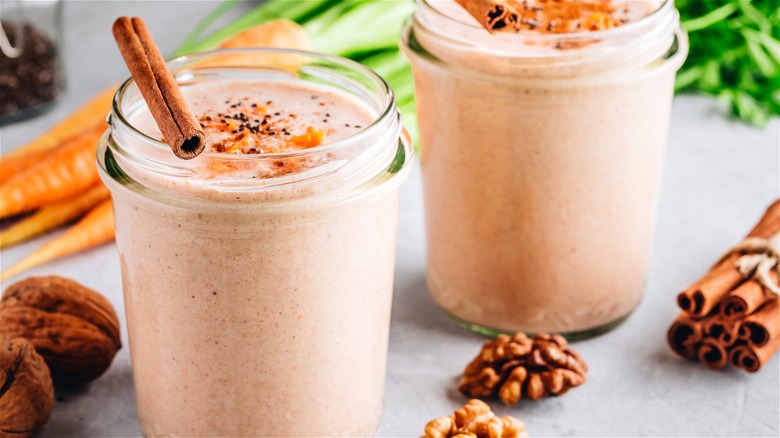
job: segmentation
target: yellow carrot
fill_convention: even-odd
[[[31,151],[31,152],[9,157],[0,157],[0,184],[6,181],[17,174],[22,172],[36,164],[46,159],[51,152],[52,151],[46,150],[41,151]]]
[[[94,247],[110,241],[114,238],[114,220],[111,199],[102,202],[63,234],[54,240],[44,245],[17,264],[0,274],[0,281],[10,278],[26,270],[52,260]]]
[[[17,223],[0,232],[0,249],[22,242],[76,219],[93,208],[99,203],[109,198],[110,192],[101,182],[87,191],[73,198],[45,206],[30,216],[23,219]]]
[[[28,152],[46,150],[51,149],[58,146],[72,137],[92,128],[102,126],[105,130],[105,120],[110,110],[113,97],[117,87],[113,86],[94,97],[83,106],[36,138],[28,143],[6,154],[3,159],[21,155]]]
[[[58,202],[77,195],[96,183],[99,179],[96,167],[95,146],[103,132],[99,127],[93,130],[70,140],[64,145],[51,152],[45,160],[14,176],[4,183],[0,195],[0,219],[34,209],[53,202]]]

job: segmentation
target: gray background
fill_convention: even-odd
[[[780,133],[776,119],[763,131],[725,120],[712,100],[684,95],[675,100],[654,251],[646,296],[634,315],[620,328],[599,338],[575,344],[590,365],[587,383],[563,396],[506,408],[494,403],[500,415],[512,414],[524,420],[531,436],[637,436],[641,435],[778,436],[780,386],[777,356],[758,373],[750,375],[736,370],[712,371],[674,356],[665,343],[665,331],[676,315],[675,293],[699,277],[721,252],[739,241],[778,194],[780,181]],[[467,400],[456,391],[457,378],[467,362],[478,352],[483,339],[451,324],[436,308],[427,294],[424,279],[425,245],[419,168],[415,170],[402,190],[395,293],[384,413],[378,436],[419,436],[428,420],[449,413]],[[164,54],[171,53],[192,25],[216,5],[210,2],[92,2],[67,2],[64,9],[65,34],[64,44],[69,90],[55,110],[38,119],[2,128],[0,142],[3,153],[30,139],[94,95],[128,75],[110,34],[110,25],[119,15],[139,15],[146,19]],[[108,373],[85,389],[60,391],[54,413],[42,436],[138,436],[127,339]],[[71,277],[108,295],[124,320],[118,257],[113,243],[33,270],[29,274],[57,274]],[[53,234],[2,252],[0,260],[5,268],[59,233]]]

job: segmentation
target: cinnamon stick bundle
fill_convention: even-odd
[[[176,156],[182,159],[191,159],[197,157],[206,147],[206,137],[197,119],[190,110],[173,76],[167,68],[166,64],[143,20],[137,17],[121,17],[115,21],[112,30],[120,51],[165,140],[169,145]]]
[[[722,259],[708,274],[678,295],[678,304],[680,308],[696,317],[702,317],[708,314],[721,299],[744,281],[745,277],[735,268],[734,263],[746,253],[735,252]],[[776,200],[769,208],[759,222],[747,236],[747,238],[757,238],[768,239],[780,232],[780,200]]]
[[[724,255],[706,275],[678,295],[678,304],[682,311],[668,331],[667,338],[672,350],[684,358],[699,361],[711,368],[723,368],[727,363],[754,373],[775,354],[780,346],[780,306],[777,295],[780,265],[780,253],[775,246],[780,230],[780,198],[768,208],[759,222],[751,231],[743,242]]]

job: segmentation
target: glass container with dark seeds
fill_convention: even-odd
[[[38,115],[51,108],[64,91],[64,77],[59,44],[62,40],[61,0],[1,0],[0,5],[0,126]]]

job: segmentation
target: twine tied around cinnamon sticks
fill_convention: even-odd
[[[698,360],[710,368],[723,368],[727,363],[754,373],[769,360],[780,347],[780,305],[778,301],[780,270],[780,200],[776,200],[745,240],[727,252],[704,277],[678,295],[678,304],[683,311],[669,329],[668,341],[673,350],[682,356],[692,360]]]
[[[747,278],[753,276],[769,291],[776,295],[780,295],[780,287],[776,281],[771,277],[771,270],[777,268],[780,263],[780,232],[768,238],[754,237],[748,237],[739,244],[723,255],[713,268],[733,254],[744,254],[735,261],[735,266],[742,275]]]

